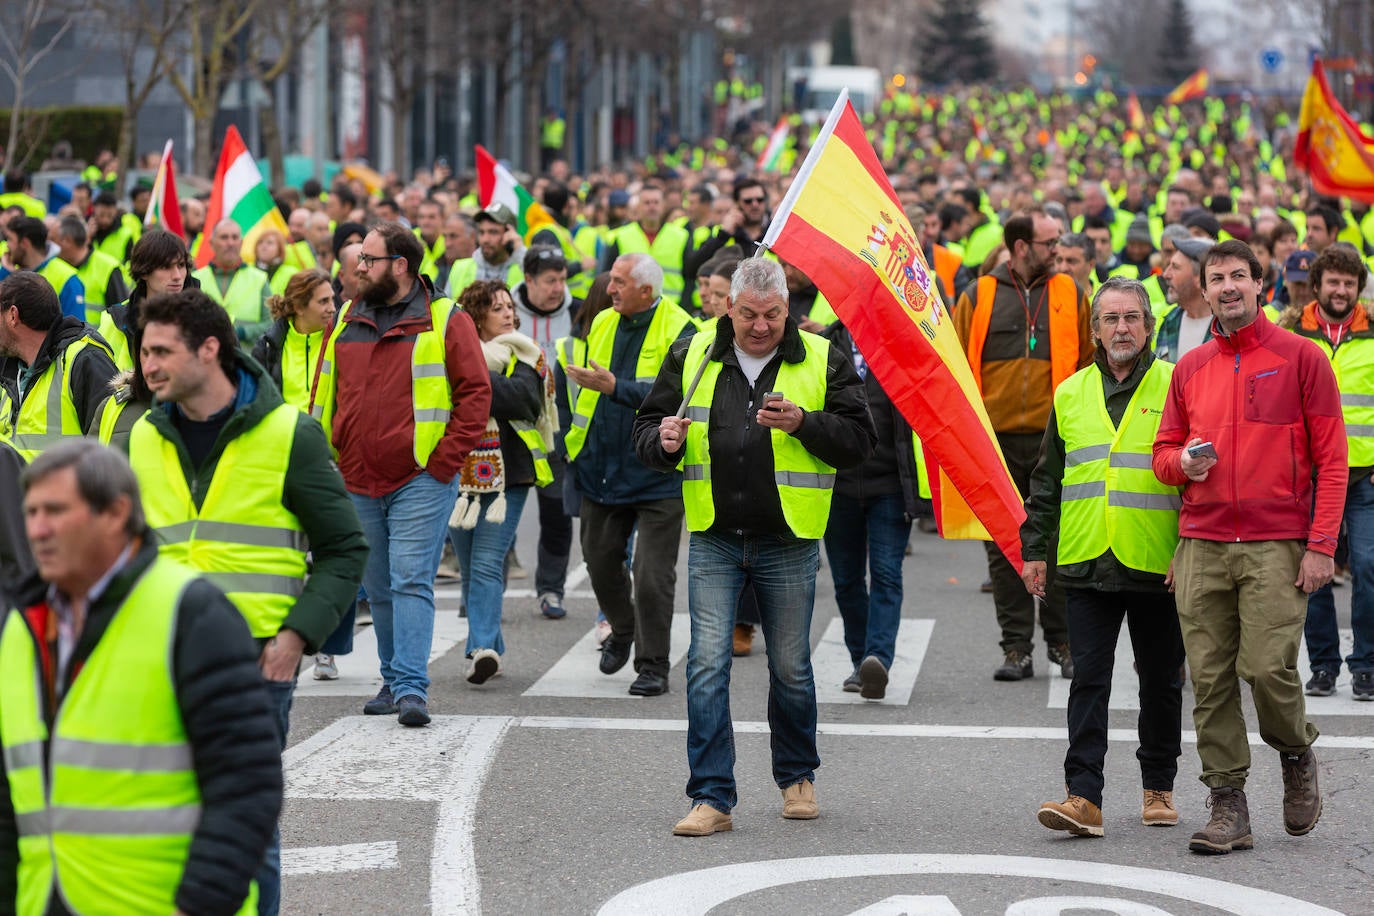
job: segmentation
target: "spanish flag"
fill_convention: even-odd
[[[1299,130],[1294,150],[1294,163],[1308,173],[1314,188],[1321,194],[1336,197],[1343,196],[1367,202],[1374,202],[1374,140],[1368,138],[1332,94],[1321,61],[1316,59],[1306,88],[1299,116]]]
[[[1127,103],[1127,111],[1129,127],[1138,132],[1144,130],[1146,123],[1146,119],[1142,108],[1135,92],[1131,91],[1128,96]]]
[[[1164,100],[1164,104],[1179,104],[1191,100],[1201,98],[1205,95],[1210,83],[1210,77],[1207,68],[1200,68],[1184,80],[1167,95]]]
[[[802,271],[818,286],[852,335],[872,372],[920,437],[930,467],[936,461],[941,470],[929,476],[942,536],[993,539],[1018,571],[1021,566],[1019,527],[1025,517],[1022,501],[1006,467],[958,336],[933,284],[934,275],[854,109],[843,91],[771,222],[762,244]]]

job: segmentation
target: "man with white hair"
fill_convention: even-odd
[[[581,496],[581,545],[593,590],[613,632],[602,645],[600,670],[609,676],[624,667],[634,647],[636,678],[628,693],[637,696],[657,696],[668,692],[670,631],[683,512],[681,471],[661,474],[644,466],[635,455],[632,433],[636,415],[674,341],[698,330],[691,316],[663,294],[664,271],[649,253],[635,253],[619,256],[611,268],[608,290],[613,306],[597,315],[588,334],[586,366],[567,365],[567,376],[580,387],[564,444]],[[633,560],[633,588],[626,567],[629,540],[637,527],[638,539]]]

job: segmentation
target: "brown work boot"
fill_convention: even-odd
[[[750,624],[735,624],[733,632],[733,638],[732,653],[734,657],[748,657],[751,653],[754,632],[754,626]]]
[[[814,819],[818,817],[818,806],[815,799],[814,786],[808,779],[782,789],[783,801],[782,816],[787,819]]]
[[[1149,826],[1176,826],[1179,819],[1177,811],[1174,805],[1171,791],[1146,789],[1143,793],[1142,816],[1142,824]]]
[[[732,819],[730,814],[723,813],[707,804],[695,804],[689,814],[675,825],[672,832],[677,836],[706,836],[719,832],[728,832],[732,830]]]
[[[1205,828],[1193,834],[1189,844],[1190,851],[1204,854],[1225,854],[1231,851],[1254,848],[1250,828],[1247,799],[1242,789],[1231,787],[1212,788],[1207,804],[1211,811],[1211,817]]]
[[[1288,834],[1298,836],[1308,834],[1316,825],[1322,812],[1322,801],[1318,785],[1318,762],[1311,747],[1300,755],[1280,754],[1284,787],[1283,808],[1285,828]]]
[[[1099,807],[1082,797],[1070,794],[1063,803],[1048,802],[1042,805],[1037,816],[1040,823],[1049,829],[1066,831],[1075,836],[1100,837],[1104,836],[1102,813]]]

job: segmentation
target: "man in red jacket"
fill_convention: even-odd
[[[1322,813],[1316,759],[1310,747],[1319,733],[1307,718],[1296,662],[1306,614],[1306,596],[1331,580],[1346,487],[1347,451],[1338,387],[1329,362],[1314,342],[1278,329],[1259,308],[1262,285],[1261,265],[1246,244],[1233,240],[1214,246],[1202,261],[1203,290],[1215,317],[1212,339],[1184,355],[1174,373],[1153,451],[1153,472],[1165,484],[1184,485],[1179,544],[1171,574],[1195,695],[1194,715],[1203,782],[1210,787],[1211,821],[1189,841],[1194,852],[1216,854],[1253,847],[1244,788],[1250,756],[1237,676],[1250,683],[1263,739],[1280,754],[1284,788],[1284,822],[1289,835],[1306,835]]]

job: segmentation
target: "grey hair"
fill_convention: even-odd
[[[664,276],[662,268],[652,256],[646,253],[628,253],[620,256],[617,261],[624,261],[630,264],[629,276],[638,286],[649,286],[655,299],[661,297],[664,281]]]
[[[80,497],[96,512],[104,512],[122,496],[130,497],[130,512],[124,529],[130,537],[146,535],[147,527],[141,502],[138,480],[127,459],[121,452],[88,438],[71,436],[39,454],[21,473],[20,483],[25,494],[36,483],[67,468],[74,468]]]
[[[759,257],[751,257],[741,261],[731,280],[730,294],[732,301],[736,301],[745,293],[749,292],[759,295],[780,297],[785,304],[789,297],[784,271],[780,263],[770,259]]]
[[[1058,244],[1062,247],[1072,247],[1080,249],[1089,262],[1096,262],[1096,252],[1095,243],[1082,232],[1069,232],[1061,236]]]
[[[1091,305],[1091,321],[1095,327],[1100,319],[1101,306],[1100,302],[1104,293],[1111,291],[1127,292],[1135,296],[1141,308],[1147,333],[1152,335],[1155,329],[1156,319],[1150,304],[1148,293],[1143,285],[1139,280],[1121,276],[1112,276],[1102,282],[1094,293]]]

